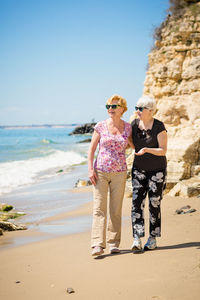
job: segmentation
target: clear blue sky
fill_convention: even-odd
[[[169,0],[44,0],[0,0],[0,125],[45,124],[43,123],[61,124],[80,123],[89,122],[93,119],[99,121],[107,118],[107,113],[104,109],[107,98],[116,93],[125,97],[128,103],[128,110],[123,119],[128,120],[134,109],[135,103],[142,93],[149,53],[153,44],[152,34],[154,27],[158,26],[165,18]]]

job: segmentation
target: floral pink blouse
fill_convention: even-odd
[[[131,133],[131,125],[124,121],[124,131],[120,134],[114,135],[110,133],[108,129],[106,120],[99,122],[95,125],[94,129],[98,132],[100,136],[99,147],[99,151],[96,159],[94,164],[94,168],[103,172],[109,173],[112,172],[119,172],[126,171],[127,169],[125,154],[125,150],[128,143],[128,138]]]

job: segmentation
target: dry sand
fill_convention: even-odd
[[[139,254],[133,254],[130,250],[132,242],[132,236],[130,216],[131,198],[124,198],[123,215],[122,240],[120,245],[121,253],[116,255],[109,255],[107,248],[103,256],[94,259],[91,255],[90,242],[90,232],[64,236],[33,243],[22,246],[0,250],[0,300],[44,300],[81,299],[126,299],[147,300],[151,299],[158,300],[198,300],[200,295],[200,198],[182,198],[165,196],[162,203],[162,237],[158,239],[158,248],[153,251],[143,252]],[[73,215],[92,215],[92,204],[88,203],[78,210],[57,216],[57,218],[66,218]],[[189,205],[198,210],[192,214],[176,215],[175,210],[185,205]],[[2,238],[6,240],[9,235],[30,235],[31,231],[6,233]],[[76,293],[69,294],[65,291],[67,287],[72,287]],[[142,238],[144,244],[147,238]],[[146,226],[148,233],[148,220]]]

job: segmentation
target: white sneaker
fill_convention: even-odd
[[[100,255],[104,253],[103,248],[100,246],[95,246],[94,248],[93,246],[92,255],[92,256],[96,256]]]
[[[113,254],[120,253],[120,252],[119,248],[115,247],[116,246],[111,246],[110,249],[110,254]]]
[[[147,241],[147,242],[144,247],[144,250],[152,250],[156,248],[157,248],[156,239],[157,238],[153,237],[150,236]]]
[[[133,251],[138,250],[142,250],[142,245],[141,240],[138,236],[137,238],[134,238],[133,244],[131,248],[132,250]]]

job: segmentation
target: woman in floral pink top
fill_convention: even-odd
[[[108,111],[109,119],[97,123],[95,127],[88,155],[88,164],[89,178],[93,185],[94,199],[91,248],[92,246],[92,255],[99,255],[103,253],[103,249],[106,248],[106,236],[107,214],[107,202],[108,190],[110,195],[109,200],[109,219],[107,233],[107,242],[110,248],[110,253],[117,253],[121,252],[118,248],[120,243],[121,235],[121,213],[125,187],[127,170],[125,154],[125,150],[128,144],[128,139],[131,134],[131,125],[120,118],[127,109],[127,104],[125,99],[117,95],[115,95],[108,99],[106,106]],[[93,167],[94,155],[98,144],[99,144],[99,151]]]

